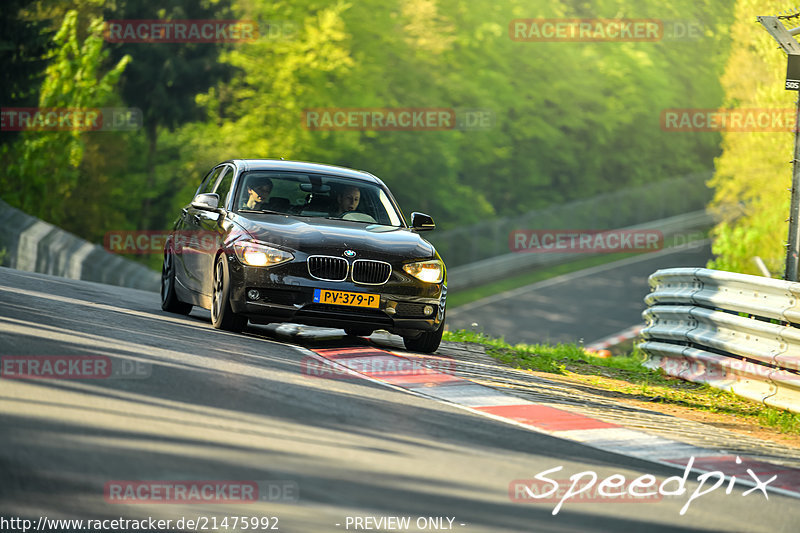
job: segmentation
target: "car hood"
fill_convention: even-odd
[[[407,259],[430,258],[435,254],[434,247],[416,233],[404,228],[332,219],[311,218],[272,214],[249,214],[245,217],[241,215],[236,216],[235,222],[248,234],[259,241],[310,254],[323,254],[341,256],[344,250],[351,249],[357,252],[359,258],[380,258],[386,260],[392,257]]]

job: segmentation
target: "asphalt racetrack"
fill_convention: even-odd
[[[481,331],[493,337],[502,337],[511,344],[524,343],[591,343],[643,322],[641,314],[645,308],[644,297],[650,292],[647,277],[658,269],[681,267],[704,267],[711,257],[710,246],[706,243],[695,246],[682,246],[631,258],[557,277],[470,303],[448,311],[448,326],[450,330],[465,329]]]
[[[303,372],[310,351],[271,339],[264,328],[251,327],[242,335],[212,329],[207,311],[195,310],[188,318],[161,312],[157,294],[0,268],[0,353],[4,364],[0,387],[0,511],[7,531],[19,531],[9,520],[137,518],[170,520],[171,530],[210,530],[211,520],[229,518],[227,531],[245,531],[231,526],[233,516],[256,518],[261,531],[264,517],[281,532],[374,531],[542,532],[671,531],[795,531],[800,520],[800,506],[794,498],[770,492],[768,501],[759,490],[742,496],[747,487],[735,486],[729,495],[721,488],[695,498],[682,516],[680,511],[699,490],[695,474],[689,477],[684,495],[622,502],[609,498],[567,499],[553,515],[559,499],[530,503],[508,493],[511,482],[563,466],[549,476],[565,489],[570,475],[592,470],[601,480],[619,474],[630,480],[650,473],[660,481],[681,471],[562,440],[363,379],[322,379]],[[26,355],[41,362],[69,356],[108,357],[115,373],[90,379],[16,379],[6,359],[22,360]],[[257,488],[258,499],[241,501],[232,488],[199,501],[166,497],[153,486],[232,483]],[[137,500],[120,503],[114,490],[144,484],[150,489],[130,492]],[[401,529],[386,517],[409,518],[409,528]],[[205,520],[206,528],[186,527],[187,520]]]

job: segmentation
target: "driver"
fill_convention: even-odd
[[[360,189],[355,186],[345,186],[335,195],[335,202],[330,212],[330,216],[335,217],[339,217],[348,212],[353,211],[358,207],[360,200]]]
[[[273,187],[272,181],[268,178],[257,178],[253,179],[248,182],[246,201],[242,206],[242,208],[251,209],[263,209],[267,202]]]

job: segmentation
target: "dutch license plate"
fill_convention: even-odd
[[[352,292],[331,290],[319,289],[314,289],[314,302],[318,303],[338,305],[358,307],[375,308],[379,308],[380,298],[379,294],[371,294]]]

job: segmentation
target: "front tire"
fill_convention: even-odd
[[[212,324],[214,328],[219,329],[236,332],[240,332],[246,327],[248,320],[247,318],[234,313],[230,304],[230,278],[228,270],[228,266],[224,254],[220,254],[215,263],[214,274],[212,285],[212,299],[211,312]]]
[[[420,335],[416,337],[403,337],[404,346],[409,351],[425,353],[432,353],[436,351],[440,345],[444,329],[445,320],[443,318],[437,329],[431,332],[424,332]]]
[[[164,260],[162,264],[161,291],[161,306],[164,311],[178,314],[187,315],[191,312],[193,305],[180,301],[175,292],[175,268],[174,251],[170,248],[166,248],[164,255]]]

